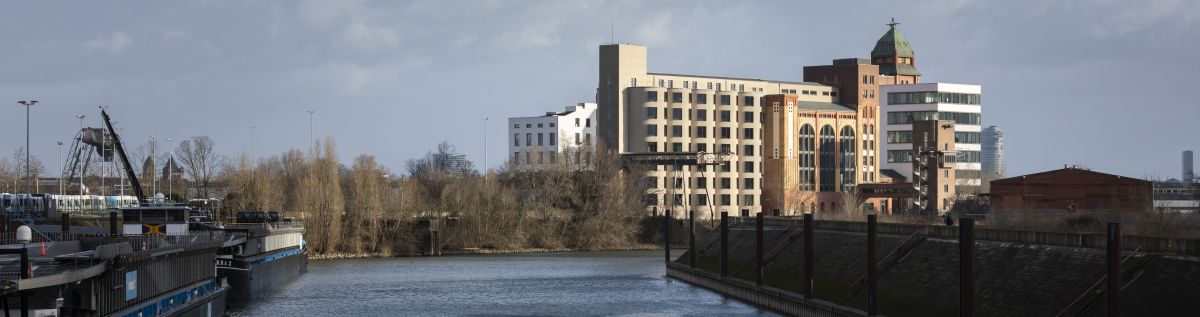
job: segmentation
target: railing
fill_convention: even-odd
[[[974,231],[976,240],[1032,244],[1056,246],[1104,249],[1106,245],[1107,238],[1104,233],[1074,233],[1027,231],[978,228]],[[1126,250],[1138,250],[1150,253],[1165,253],[1200,256],[1200,239],[1129,236],[1123,236],[1121,245]],[[933,238],[948,239],[957,239],[959,229],[955,227],[940,225],[887,223],[879,223],[877,229],[879,234],[906,235],[915,233]],[[819,230],[853,232],[866,232],[866,222],[824,220],[814,221],[815,228]],[[803,221],[799,218],[765,217],[764,226],[801,226]],[[731,217],[731,224],[754,223],[754,218]]]
[[[257,223],[228,223],[224,225],[226,229],[298,229],[296,228],[303,229],[305,225],[300,221],[291,221],[289,222]]]

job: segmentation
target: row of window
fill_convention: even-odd
[[[543,128],[543,123],[540,123],[536,124],[537,129],[538,128]],[[525,128],[533,128],[533,124],[525,124]],[[554,127],[557,125],[556,124],[552,122],[547,124],[550,127]],[[521,124],[515,124],[514,123],[513,128],[521,128]],[[577,117],[576,121],[578,122],[579,119]],[[589,127],[590,125],[590,118],[589,120]]]
[[[956,156],[944,158],[946,161],[952,163],[980,163],[980,151],[970,151],[964,150],[962,151],[956,151]],[[909,163],[913,161],[913,150],[887,150],[887,163]]]
[[[694,93],[685,94],[680,92],[662,92],[661,100],[665,102],[678,103],[684,103],[684,97],[687,96],[687,103],[696,104],[708,104],[708,94]],[[721,94],[723,95],[717,95],[716,104],[721,105],[732,105],[734,96]],[[752,96],[742,96],[740,106],[755,106],[755,98]],[[659,93],[654,91],[647,91],[645,101],[650,102],[655,102],[659,101]]]
[[[710,111],[719,115],[719,122],[734,122],[732,118],[736,111],[723,110],[719,111],[715,110],[706,110],[698,109],[694,110],[677,108],[671,108],[669,120],[688,120],[688,114],[691,114],[693,121],[708,121]],[[646,107],[646,119],[659,119],[662,108],[652,107]],[[742,123],[751,123],[755,122],[756,113],[752,111],[742,111]],[[667,118],[664,114],[663,118]]]
[[[544,133],[536,133],[536,146],[543,146],[547,145],[545,141],[548,141],[548,146],[553,146],[557,145],[556,133],[547,133],[549,138],[544,138]],[[574,143],[577,145],[588,143],[589,145],[591,142],[591,133],[575,133],[574,138]],[[525,133],[525,146],[534,146],[534,133]],[[522,146],[520,135],[522,134],[518,133],[514,134],[513,145],[516,146]]]
[[[977,113],[948,112],[926,111],[897,111],[897,112],[887,112],[887,124],[910,124],[916,121],[939,120],[951,120],[958,124],[975,125],[980,125],[981,121],[981,114]]]
[[[909,144],[913,143],[913,135],[912,131],[887,131],[887,143],[892,144]],[[980,132],[955,132],[955,142],[959,144],[980,144]]]
[[[690,179],[682,178],[675,178],[661,177],[662,184],[672,183],[672,186],[677,189],[684,189],[684,182],[688,180],[690,188],[709,188],[708,184],[710,179],[716,179],[716,184],[718,189],[755,189],[762,180],[755,178],[743,178],[739,184],[737,178],[721,177],[723,178],[694,177]],[[660,177],[646,177],[648,188],[658,188]]]
[[[658,79],[658,87],[663,88],[674,88],[675,80],[663,79]],[[696,81],[692,81],[682,80],[682,88],[700,89],[700,84]],[[744,92],[746,88],[744,84],[729,84],[727,87],[734,91]],[[712,90],[722,90],[722,83],[707,82],[707,89]],[[634,76],[631,80],[631,85],[637,88],[637,78]],[[751,87],[752,91],[762,91],[762,88],[755,88]]]
[[[892,105],[901,104],[916,104],[945,103],[971,105],[981,105],[981,95],[977,94],[942,92],[895,92],[888,94],[888,104]]]
[[[691,206],[703,206],[708,205],[708,194],[695,194],[691,196]],[[719,195],[715,195],[717,199],[716,201],[718,206],[733,206],[732,198],[736,195],[723,194]],[[659,194],[646,194],[644,202],[648,206],[656,206],[660,205]],[[755,206],[755,195],[740,195],[741,200],[738,202],[740,206]],[[684,200],[684,194],[672,194],[673,198],[670,204],[677,206],[683,206],[688,205]],[[662,197],[667,197],[667,194],[663,194]]]
[[[524,164],[528,165],[537,164],[553,164],[557,162],[557,158],[564,155],[554,151],[542,152],[544,151],[536,151],[536,161],[534,157],[534,151],[523,152],[524,161],[522,158],[521,152],[513,152],[512,162],[519,165]],[[573,157],[569,157],[567,162],[577,164],[591,164],[591,155],[580,151],[574,151]]]
[[[686,128],[680,125],[672,125],[670,126],[664,125],[662,131],[671,133],[662,136],[671,137],[688,137],[686,131],[693,128],[691,127]],[[734,139],[733,133],[734,129],[729,127],[713,128],[717,138],[728,139]],[[743,128],[739,139],[748,140],[752,140],[756,139],[755,128]],[[708,127],[694,127],[693,137],[700,138],[708,138]],[[646,136],[659,136],[659,125],[645,125]]]

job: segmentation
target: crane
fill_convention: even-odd
[[[103,120],[109,133],[112,135],[113,141],[113,145],[123,164],[124,169],[127,175],[132,188],[140,204],[145,204],[147,199],[135,172],[127,156],[122,144],[120,136],[116,132],[112,125],[110,118],[106,111],[102,110],[101,112]]]

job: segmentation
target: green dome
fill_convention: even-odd
[[[877,42],[871,54],[872,58],[879,57],[888,57],[892,56],[901,57],[915,57],[914,53],[908,41],[896,28],[897,23],[893,19],[892,23],[889,23],[889,29]]]

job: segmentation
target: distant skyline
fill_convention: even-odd
[[[165,150],[167,140],[206,134],[215,141],[217,151],[232,158],[251,151],[251,126],[255,127],[254,154],[261,158],[295,148],[305,149],[309,141],[309,109],[315,138],[333,137],[342,162],[370,153],[395,173],[404,173],[404,161],[421,156],[445,139],[481,165],[485,117],[489,164],[497,168],[507,156],[505,118],[537,115],[595,99],[598,45],[614,41],[648,45],[650,71],[800,81],[802,66],[827,64],[837,58],[866,57],[893,17],[914,48],[923,81],[983,85],[983,126],[996,125],[1005,131],[1006,174],[1019,175],[1079,164],[1099,171],[1141,178],[1179,178],[1182,150],[1200,150],[1195,123],[1200,117],[1200,103],[1193,92],[1200,50],[1200,2],[1181,0],[1116,1],[856,1],[854,2],[730,1],[184,1],[167,3],[25,2],[0,4],[0,39],[9,44],[0,63],[0,155],[7,157],[24,144],[25,117],[18,100],[39,100],[32,113],[32,151],[50,171],[58,171],[57,140],[69,146],[80,122],[73,116],[86,113],[86,126],[100,127],[98,106],[107,105],[131,151],[154,135]]]

